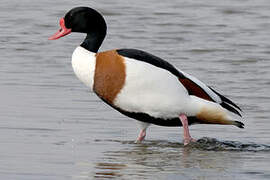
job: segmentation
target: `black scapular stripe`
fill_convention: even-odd
[[[144,51],[135,49],[120,49],[116,50],[119,55],[130,58],[148,63],[160,68],[166,69],[167,70],[176,76],[180,78],[186,78],[182,73],[178,71],[175,67],[168,62],[158,57]]]

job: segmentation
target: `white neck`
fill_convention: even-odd
[[[80,46],[78,46],[74,51],[72,57],[72,66],[75,73],[78,79],[81,81],[88,87],[92,90],[93,89],[94,77],[96,61],[96,54],[87,50]]]

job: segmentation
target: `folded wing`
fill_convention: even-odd
[[[166,61],[158,57],[144,51],[139,50],[135,49],[116,49],[117,53],[122,56],[132,58],[136,60],[145,62],[166,70],[177,76],[179,80],[182,84],[187,90],[190,95],[193,95],[203,99],[217,103],[221,105],[221,106],[229,111],[238,115],[241,117],[241,109],[234,103],[230,100],[224,96],[220,94],[196,78],[186,73],[179,70],[172,65]]]

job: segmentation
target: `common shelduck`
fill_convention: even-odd
[[[121,113],[140,122],[140,132],[136,142],[141,142],[146,137],[146,130],[150,124],[162,126],[183,126],[184,145],[196,140],[190,137],[188,126],[192,124],[211,124],[234,125],[240,128],[244,127],[243,123],[236,120],[241,118],[241,110],[236,104],[196,78],[180,70],[166,61],[149,53],[135,49],[117,49],[101,52],[98,51],[105,37],[107,28],[105,21],[101,14],[92,8],[86,7],[77,7],[70,10],[64,17],[60,19],[60,30],[48,39],[54,40],[64,36],[72,32],[86,33],[87,35],[82,44],[75,49],[72,56],[72,66],[77,78],[92,90],[106,103]]]

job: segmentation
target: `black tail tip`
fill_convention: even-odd
[[[244,128],[245,125],[241,122],[239,121],[235,121],[235,125],[240,128]]]

